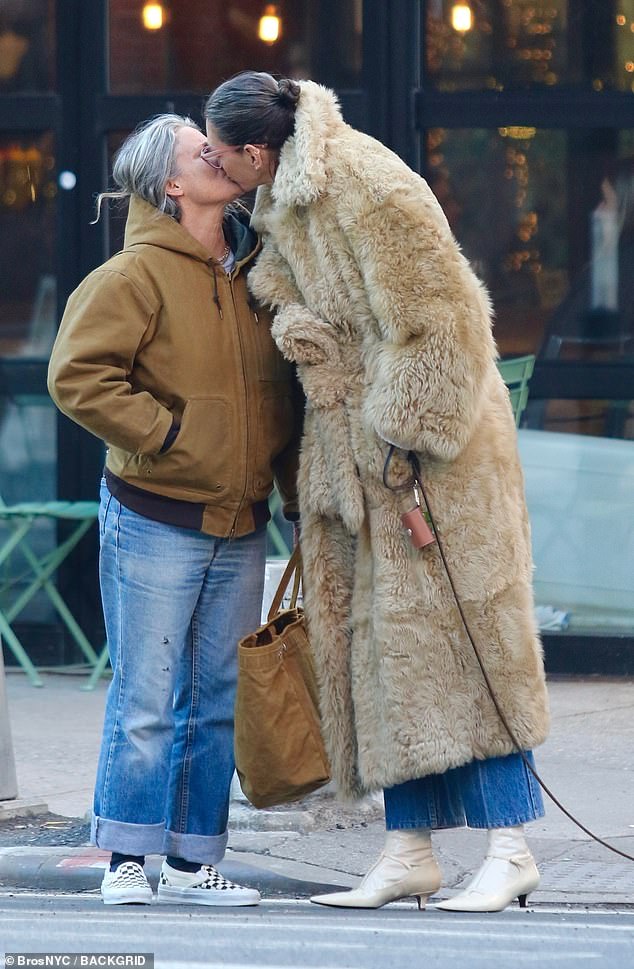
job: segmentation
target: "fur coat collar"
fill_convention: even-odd
[[[274,202],[287,206],[305,206],[315,201],[326,191],[328,176],[329,141],[337,136],[345,126],[337,99],[334,92],[312,81],[301,81],[301,96],[297,107],[294,135],[288,139],[281,150],[279,170],[270,193]]]

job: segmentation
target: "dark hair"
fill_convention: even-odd
[[[211,93],[205,105],[204,116],[214,127],[226,145],[262,144],[273,149],[280,149],[289,136],[293,134],[295,125],[295,114],[301,91],[300,85],[289,77],[276,80],[272,75],[262,72],[246,71],[239,74],[224,82]]]

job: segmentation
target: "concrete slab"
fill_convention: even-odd
[[[0,821],[21,817],[37,816],[48,812],[49,809],[47,803],[40,798],[17,798],[0,801]]]

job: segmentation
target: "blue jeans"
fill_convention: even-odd
[[[107,695],[104,730],[95,788],[92,833],[94,843],[107,850],[136,855],[167,854],[211,865],[222,858],[226,845],[230,787],[234,769],[233,738],[238,639],[259,626],[266,554],[266,528],[240,539],[220,539],[191,530],[155,522],[121,506],[102,483],[100,518],[100,574],[102,598],[113,678]]]
[[[545,814],[539,785],[516,752],[505,757],[476,760],[446,772],[408,781],[384,790],[384,796],[387,831],[422,827],[435,829],[465,826],[485,829],[514,826],[533,820]],[[527,752],[528,760],[534,765],[532,752]]]

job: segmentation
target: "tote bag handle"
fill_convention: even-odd
[[[296,608],[302,574],[302,569],[301,554],[299,545],[296,545],[288,562],[272,601],[268,614],[268,620],[271,621],[276,614],[280,611],[282,601],[292,578],[293,582],[290,604],[291,609]]]

